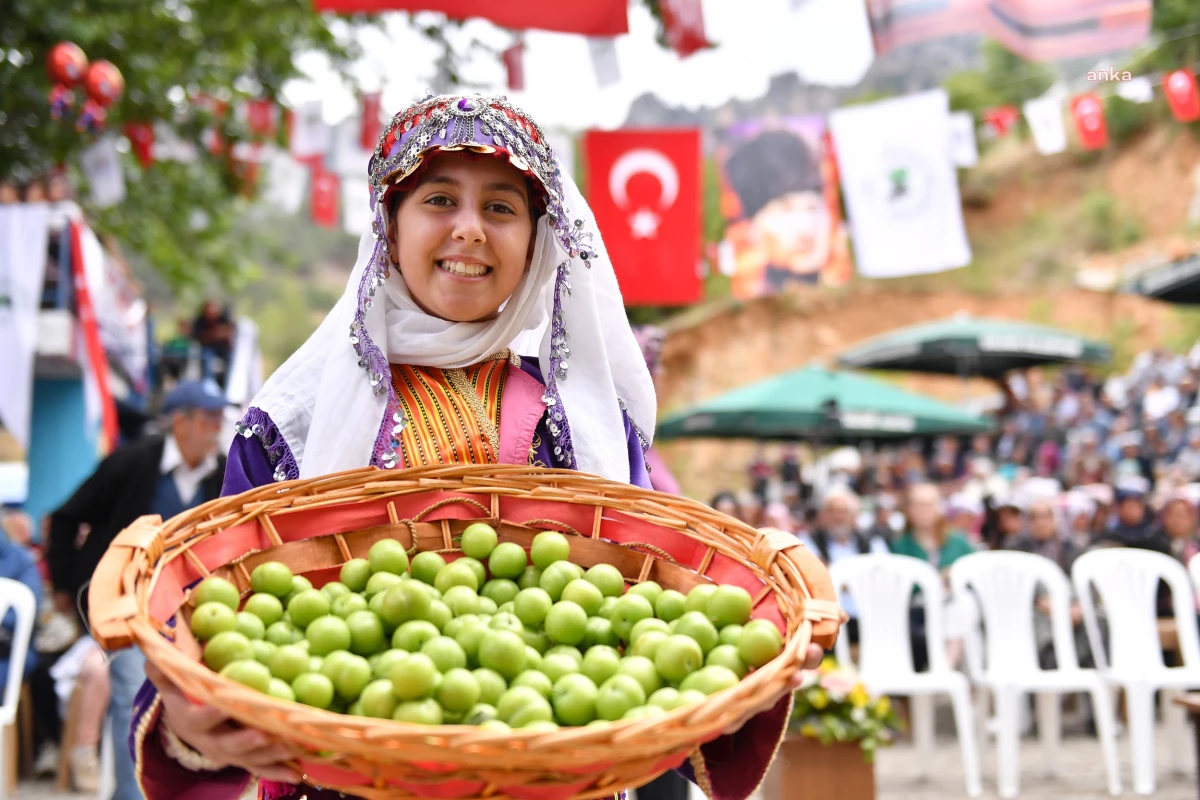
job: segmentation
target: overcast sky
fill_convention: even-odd
[[[525,57],[526,91],[510,93],[505,86],[505,72],[498,60],[482,52],[467,69],[467,78],[502,93],[546,127],[580,130],[591,127],[616,128],[624,121],[632,99],[651,91],[669,104],[693,107],[718,105],[732,98],[749,99],[765,94],[770,76],[796,70],[807,81],[839,85],[856,83],[870,65],[873,55],[863,0],[807,0],[799,10],[792,10],[793,0],[702,0],[708,37],[720,46],[683,59],[655,43],[653,18],[640,3],[630,6],[630,32],[616,41],[622,81],[604,89],[598,88],[584,37],[535,31],[527,32]],[[363,34],[364,57],[354,70],[365,90],[383,89],[384,110],[390,115],[422,95],[432,76],[437,49],[397,17],[388,20],[387,32]],[[301,56],[299,65],[312,78],[287,85],[284,97],[293,104],[322,99],[326,120],[335,123],[358,110],[353,96],[320,56]],[[468,22],[466,32],[502,50],[512,42],[512,34],[483,21]]]

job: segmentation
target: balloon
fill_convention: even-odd
[[[83,50],[77,45],[71,42],[60,42],[51,49],[47,58],[47,71],[52,80],[67,87],[74,86],[82,80],[88,68],[88,60]]]
[[[80,132],[97,133],[104,125],[107,113],[102,105],[95,100],[89,98],[83,105],[79,116],[76,121],[76,129]]]
[[[87,71],[85,79],[85,87],[89,97],[102,107],[110,106],[122,95],[124,87],[124,80],[122,74],[112,63],[105,60],[101,60],[91,64]]]

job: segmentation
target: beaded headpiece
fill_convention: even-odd
[[[399,461],[400,436],[408,422],[391,384],[387,357],[368,334],[363,315],[373,307],[375,294],[389,276],[391,263],[386,248],[387,207],[384,201],[388,191],[416,173],[430,151],[463,151],[505,155],[514,167],[535,179],[545,191],[545,212],[549,224],[567,257],[557,266],[553,297],[549,365],[543,365],[546,391],[542,398],[549,411],[549,429],[554,439],[553,450],[567,466],[575,466],[575,454],[558,384],[567,379],[570,346],[562,311],[563,297],[571,295],[570,268],[572,259],[579,258],[590,267],[592,234],[584,229],[583,219],[570,219],[557,160],[539,127],[528,115],[510,105],[505,98],[474,95],[429,96],[394,116],[382,133],[368,166],[374,220],[372,228],[377,245],[359,288],[356,312],[350,327],[349,340],[374,392],[388,395],[387,411],[376,440],[373,461],[384,468],[394,468]]]

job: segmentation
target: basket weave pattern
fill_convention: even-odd
[[[800,664],[810,640],[830,647],[838,628],[836,597],[824,568],[791,534],[752,528],[693,501],[641,489],[573,471],[490,465],[431,467],[385,473],[369,469],[263,487],[208,503],[163,523],[156,517],[142,517],[115,540],[93,579],[90,604],[93,633],[107,649],[134,644],[193,700],[221,708],[230,716],[294,746],[298,768],[309,782],[373,800],[423,797],[540,800],[592,800],[637,785],[681,764],[696,747],[772,705]],[[572,561],[582,566],[613,563],[631,583],[652,580],[683,592],[703,582],[742,585],[755,599],[754,617],[772,620],[785,636],[784,652],[733,687],[692,706],[657,717],[551,732],[496,732],[461,726],[432,727],[337,714],[268,697],[213,673],[199,661],[200,648],[190,633],[191,587],[208,574],[225,577],[248,594],[250,573],[260,562],[281,561],[319,586],[336,578],[341,565],[383,538],[397,538],[412,552],[434,550],[454,559],[462,530],[476,520],[494,525],[501,540],[528,546],[541,530],[557,530],[572,536]]]

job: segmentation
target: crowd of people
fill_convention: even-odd
[[[1067,367],[1054,374],[1037,369],[1011,375],[1005,388],[1008,401],[993,434],[882,446],[842,447],[818,459],[804,459],[798,447],[786,446],[773,464],[762,447],[748,468],[745,491],[718,493],[712,505],[756,526],[770,526],[793,532],[827,563],[859,553],[890,552],[924,559],[944,573],[960,557],[978,550],[1019,550],[1047,556],[1068,573],[1079,554],[1096,547],[1137,547],[1168,554],[1185,563],[1200,551],[1200,410],[1200,346],[1185,357],[1157,350],[1139,354],[1126,374],[1101,379],[1083,367]],[[961,663],[964,639],[978,626],[978,611],[971,599],[947,594],[946,629],[950,664]],[[1043,666],[1053,666],[1052,636],[1041,598],[1035,620]],[[1084,664],[1092,662],[1077,605],[1072,607],[1078,650]],[[914,656],[919,665],[924,659],[919,602],[912,616]],[[1174,616],[1165,585],[1157,601],[1162,620]],[[857,642],[857,624],[853,618],[845,632]],[[850,615],[854,616],[851,598],[842,598]]]

